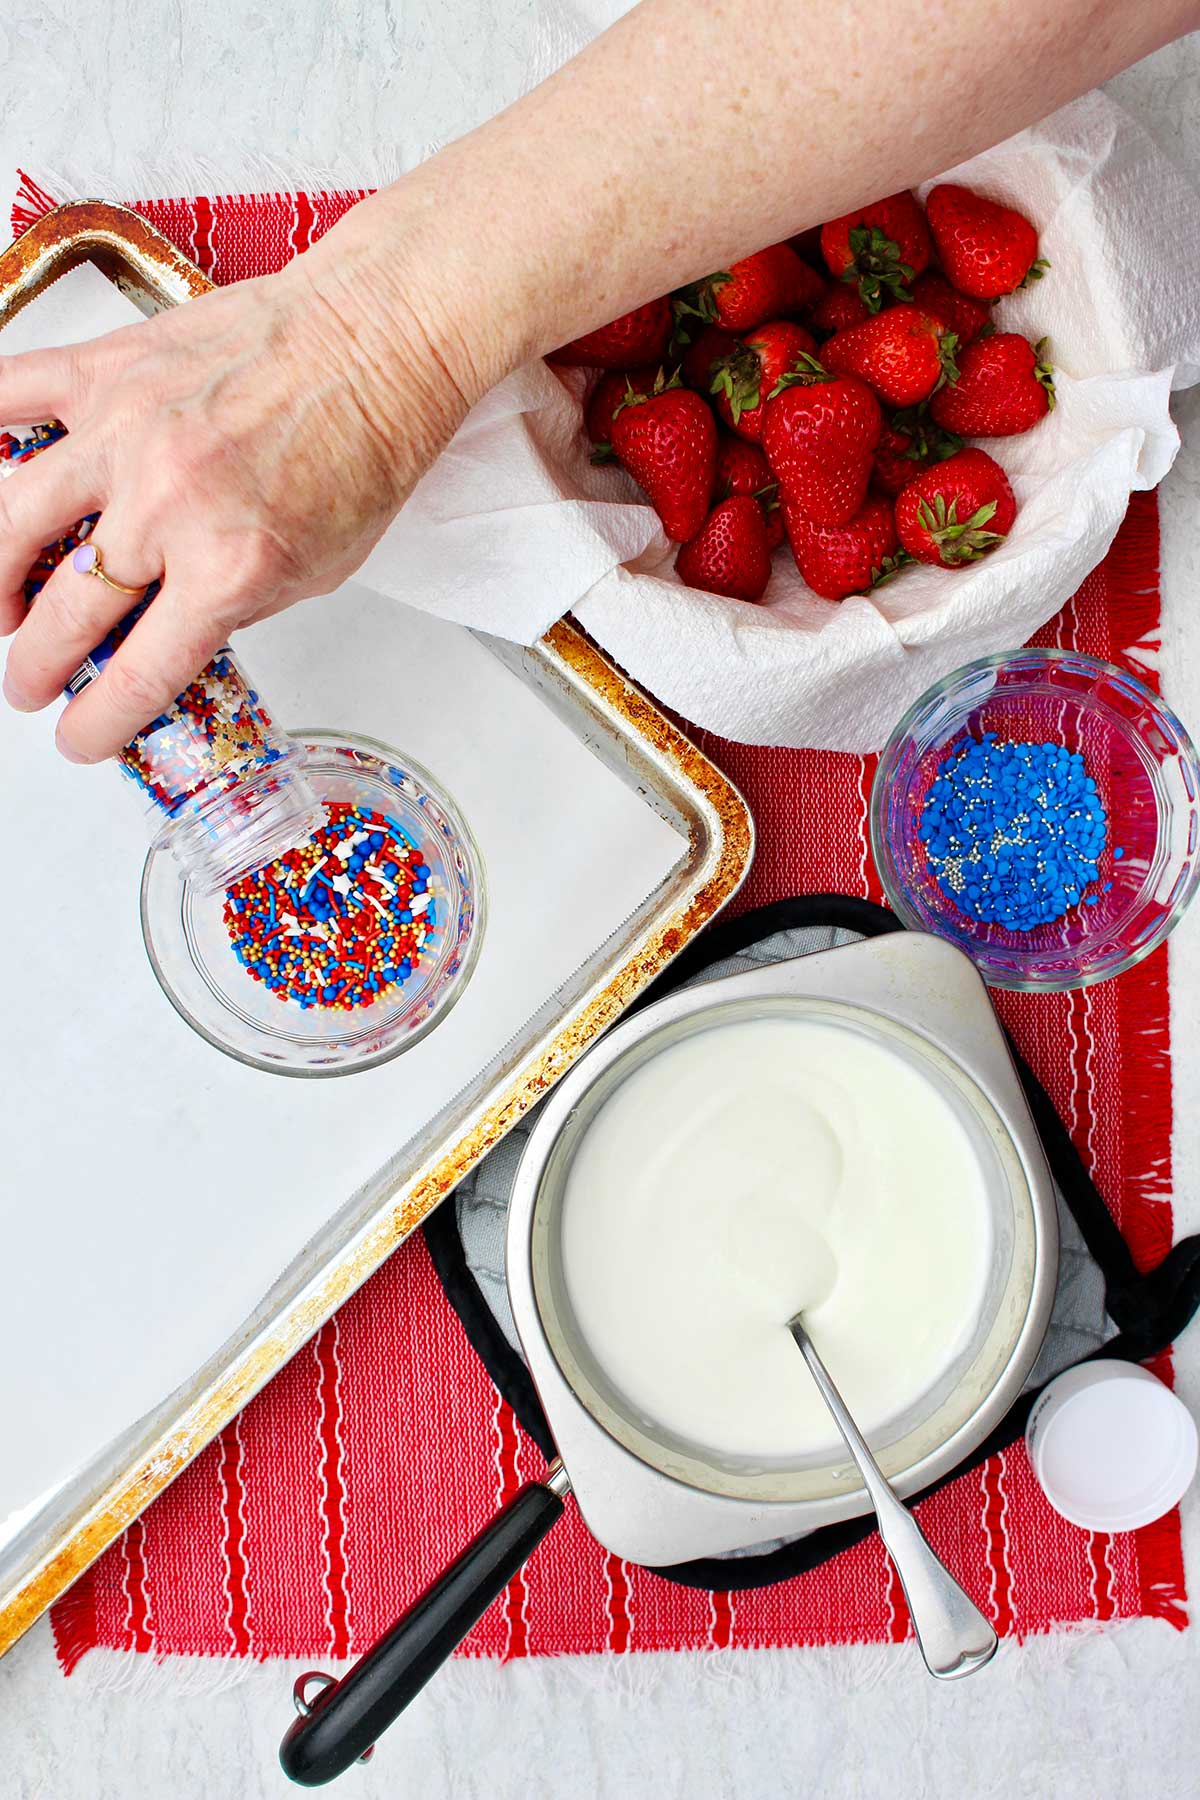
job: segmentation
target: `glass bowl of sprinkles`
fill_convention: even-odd
[[[159,846],[151,850],[143,873],[141,907],[144,940],[153,971],[177,1011],[210,1044],[249,1066],[276,1073],[312,1077],[340,1075],[379,1065],[420,1041],[457,1001],[476,963],[483,935],[486,905],[483,865],[470,829],[453,803],[420,767],[373,739],[318,731],[293,733],[306,752],[305,776],[323,811],[324,822],[264,867],[250,870],[219,892],[186,878],[176,857]]]
[[[998,987],[1055,990],[1087,985],[1117,974],[1149,954],[1169,933],[1193,897],[1200,877],[1200,763],[1188,732],[1161,699],[1132,675],[1093,657],[1061,650],[1024,650],[972,662],[928,690],[899,722],[880,758],[871,798],[871,843],[885,892],[905,925],[949,938],[971,955],[987,983]]]

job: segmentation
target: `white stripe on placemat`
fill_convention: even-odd
[[[252,1646],[248,1592],[247,1523],[245,1514],[244,1451],[239,1413],[218,1440],[220,1455],[221,1510],[223,1523],[221,1550],[224,1566],[222,1583],[227,1605],[227,1628],[233,1654],[248,1654]]]
[[[330,1655],[344,1657],[349,1653],[345,1499],[345,1454],[342,1413],[342,1373],[338,1319],[335,1313],[316,1334],[313,1343],[318,1369],[318,1437],[320,1449],[317,1477],[320,1513],[322,1521],[322,1557],[325,1569],[325,1611]]]
[[[505,1473],[505,1401],[497,1388],[494,1394],[492,1413],[492,1426],[494,1437],[493,1461],[495,1472],[495,1502],[497,1511],[503,1506],[508,1496]],[[502,1608],[504,1637],[500,1654],[503,1660],[507,1660],[511,1654],[512,1636],[512,1621],[509,1599],[506,1591]]]
[[[627,1654],[634,1649],[634,1616],[632,1602],[631,1564],[610,1552],[606,1552],[603,1561],[605,1590],[606,1632],[606,1649],[615,1654]],[[622,1591],[618,1598],[618,1582]]]
[[[859,812],[859,832],[861,843],[859,862],[859,876],[862,898],[870,898],[871,888],[869,871],[871,858],[869,818],[870,804],[870,783],[867,779],[868,763],[866,757],[859,757],[858,792],[863,804]]]
[[[726,1591],[714,1591],[709,1594],[708,1642],[711,1649],[726,1649],[732,1646],[736,1621],[737,1611],[733,1593]]]

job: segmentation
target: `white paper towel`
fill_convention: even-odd
[[[777,556],[768,603],[754,607],[689,590],[674,576],[673,552],[635,486],[620,470],[592,468],[580,427],[581,374],[557,376],[540,363],[513,376],[478,405],[368,561],[362,577],[380,590],[448,617],[529,643],[567,609],[647,688],[699,725],[748,742],[866,751],[878,747],[903,709],[934,680],[971,657],[1016,646],[1056,612],[1108,549],[1133,489],[1154,487],[1171,466],[1178,440],[1167,409],[1170,389],[1200,380],[1200,197],[1127,113],[1098,92],[948,174],[1031,215],[1051,268],[1045,279],[999,305],[1000,326],[1048,339],[1059,376],[1057,410],[1029,436],[987,444],[1010,475],[1021,509],[1012,534],[993,555],[964,572],[916,568],[869,596],[829,604],[808,592],[785,552]]]

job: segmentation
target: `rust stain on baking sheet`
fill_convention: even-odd
[[[90,262],[126,291],[164,306],[209,292],[213,284],[153,227],[131,209],[85,200],[62,205],[38,220],[0,256],[0,327],[60,276],[83,263]]]
[[[461,1178],[556,1081],[738,890],[753,854],[753,826],[745,802],[731,783],[573,623],[564,619],[547,631],[541,647],[586,693],[597,710],[614,716],[703,798],[714,818],[708,837],[720,846],[713,866],[688,901],[648,930],[634,952],[600,992],[586,1000],[536,1060],[516,1072],[506,1092],[405,1191],[405,1195],[291,1310],[278,1330],[243,1353],[138,1466],[125,1472],[0,1610],[0,1656],[183,1469],[293,1354],[455,1187]],[[96,265],[146,309],[170,305],[211,290],[209,280],[138,214],[126,209],[84,200],[63,206],[42,218],[0,256],[0,326],[67,269],[88,261]],[[693,826],[690,853],[693,866],[701,852],[700,833]]]

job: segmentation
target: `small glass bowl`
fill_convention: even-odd
[[[1091,984],[1121,972],[1149,954],[1173,928],[1194,895],[1200,875],[1200,763],[1190,737],[1174,714],[1141,682],[1106,662],[1069,651],[1028,650],[969,663],[927,691],[898,723],[879,761],[871,798],[871,833],[874,856],[888,900],[907,926],[949,938],[972,957],[988,984],[1015,989],[1058,990]],[[919,834],[925,796],[947,754],[986,731],[1012,741],[1051,742],[1082,753],[1109,819],[1094,905],[1074,905],[1058,920],[1023,933],[967,917],[936,881]]]
[[[316,731],[291,733],[307,750],[306,776],[319,801],[367,806],[390,817],[425,853],[436,923],[417,967],[405,984],[385,989],[371,1005],[340,1013],[283,1000],[249,976],[234,954],[224,922],[224,892],[206,893],[185,878],[172,852],[156,846],[148,856],[142,880],[141,920],[148,957],[161,987],[180,1015],[210,1044],[244,1064],[273,1073],[309,1077],[340,1075],[379,1065],[420,1041],[459,998],[475,965],[483,936],[486,903],[483,867],[478,847],[458,810],[420,767],[373,739]]]

